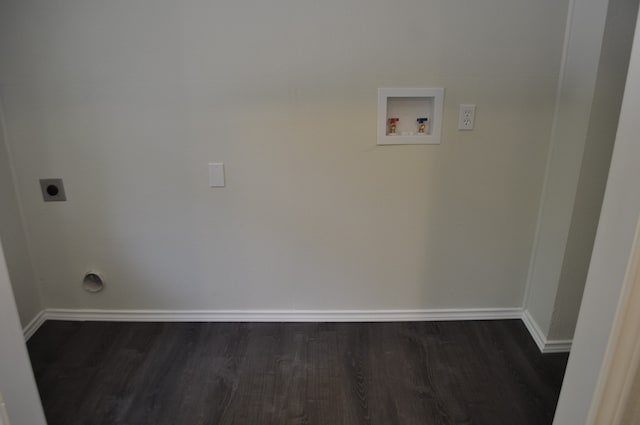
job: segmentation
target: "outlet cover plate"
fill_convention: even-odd
[[[63,202],[67,200],[63,182],[62,178],[52,178],[50,179],[40,179],[40,185],[43,198],[44,202]]]
[[[464,130],[468,131],[474,129],[475,122],[475,118],[476,104],[461,104],[460,107],[459,113],[458,130]]]
[[[208,163],[209,177],[209,187],[225,187],[224,163]]]

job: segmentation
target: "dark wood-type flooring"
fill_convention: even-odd
[[[498,321],[382,323],[166,323],[46,322],[27,344],[49,425],[123,425],[274,424],[347,425],[437,425],[441,424],[508,425],[551,424],[567,359],[565,354],[541,355],[521,322],[517,320]]]

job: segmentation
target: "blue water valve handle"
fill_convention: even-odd
[[[421,124],[423,124],[423,123],[428,121],[428,118],[426,117],[422,118],[417,118],[417,122]]]

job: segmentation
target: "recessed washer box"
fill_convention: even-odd
[[[378,93],[378,130],[377,145],[383,145],[441,144],[441,137],[444,95],[444,88],[379,88]],[[423,118],[424,127],[421,132],[419,119]],[[397,119],[394,129],[390,123],[390,119]]]

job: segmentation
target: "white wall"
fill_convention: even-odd
[[[7,266],[4,260],[2,244],[0,244],[0,376],[0,392],[5,402],[9,417],[12,425],[46,425],[45,420],[26,349],[7,270]]]
[[[620,11],[635,16],[637,1],[613,0],[610,21],[606,22],[609,0],[574,0],[568,20],[563,70],[559,85],[551,147],[546,174],[535,245],[532,256],[525,306],[545,336],[554,339],[571,339],[573,332],[589,260],[604,185],[614,138],[630,46],[629,39],[633,31],[634,22],[615,18]],[[601,56],[604,34],[609,38],[606,52]],[[605,24],[610,26],[609,34],[605,34]],[[595,92],[598,81],[600,90]],[[625,25],[624,29],[614,26]]]
[[[3,129],[1,97],[0,92],[0,200],[0,240],[5,246],[7,264],[22,325],[26,326],[42,309],[35,276],[27,246],[27,241],[24,231],[24,225],[20,213]]]
[[[591,425],[587,418],[607,344],[620,293],[631,251],[631,245],[640,215],[640,193],[636,184],[640,179],[640,144],[638,138],[640,127],[637,112],[640,106],[640,30],[635,35],[624,98],[607,186],[585,290],[571,353],[554,421],[554,425]]]
[[[624,90],[638,9],[638,0],[610,0],[598,69],[598,73],[580,173],[565,252],[549,332],[549,339],[571,339],[574,332],[585,284],[610,164]]]
[[[523,296],[548,145],[567,7],[567,1],[480,0],[475,2],[402,0],[298,1],[79,1],[10,0],[0,6],[0,56],[13,58],[0,64],[0,85],[4,98],[8,133],[45,302],[48,307],[211,309],[397,309],[412,308],[519,307]],[[391,86],[446,87],[443,145],[376,147],[376,88]],[[36,180],[42,177],[64,177],[69,200],[66,204],[44,204]],[[89,266],[104,271],[109,288],[96,297],[79,290],[79,279]],[[457,108],[460,103],[478,104],[475,132],[456,132]],[[206,163],[219,160],[226,164],[227,188],[207,188]]]
[[[622,424],[629,425],[640,423],[640,368],[636,373],[632,386],[630,390],[629,400],[622,420]]]

